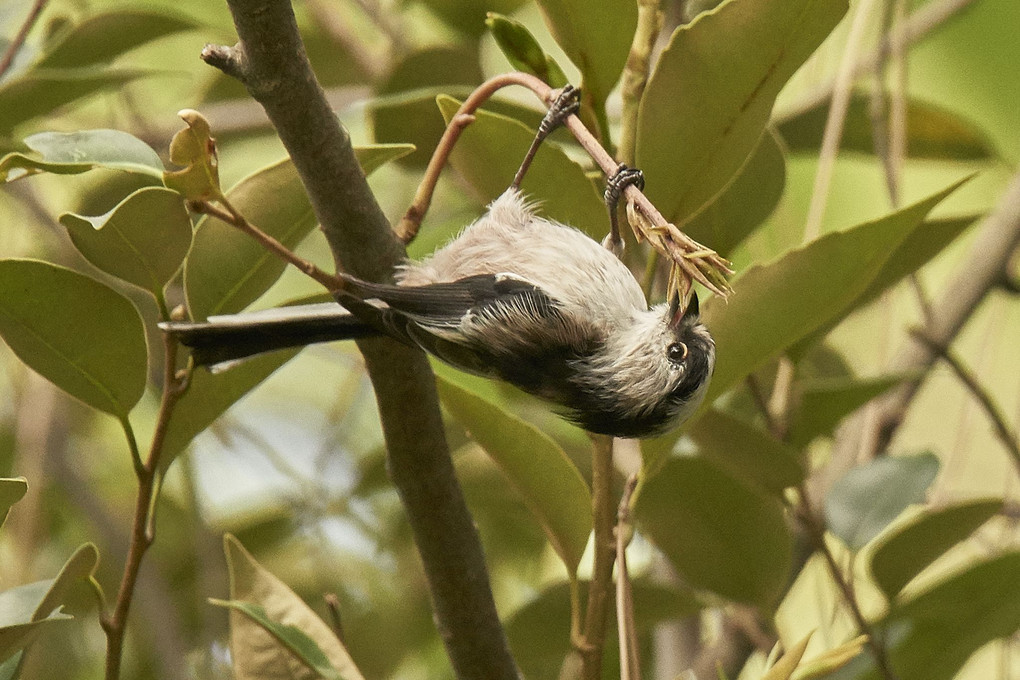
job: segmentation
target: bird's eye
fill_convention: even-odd
[[[688,354],[688,348],[686,344],[682,342],[675,342],[670,344],[667,350],[667,356],[670,361],[677,364],[682,363],[686,358]]]

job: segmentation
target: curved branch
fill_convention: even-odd
[[[438,626],[458,678],[515,678],[519,677],[496,612],[480,541],[456,478],[445,437],[432,372],[423,353],[387,339],[359,341],[376,394],[387,450],[388,469],[406,510],[424,566]],[[370,281],[387,281],[405,253],[402,244],[395,238],[360,169],[348,135],[329,106],[307,60],[291,6],[287,0],[227,0],[241,41],[234,47],[206,47],[201,58],[242,81],[252,96],[262,104],[294,162],[338,265],[351,274]]]

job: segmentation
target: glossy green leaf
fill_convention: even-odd
[[[887,659],[898,680],[952,680],[973,653],[989,642],[1015,634],[1020,625],[1020,553],[1011,552],[972,566],[938,583],[899,607],[875,626],[875,633],[887,641]],[[872,656],[866,651],[844,668],[825,677],[835,680],[882,680],[885,676],[877,669]]]
[[[285,263],[239,230],[214,218],[202,217],[195,230],[193,245],[185,265],[184,282],[189,311],[193,319],[204,319],[212,315],[239,312],[257,299],[276,282],[286,267]],[[226,193],[231,204],[252,224],[293,250],[316,226],[317,220],[297,171],[289,159],[284,159],[259,170],[240,181]],[[408,145],[374,145],[354,149],[367,175],[383,164],[408,152]],[[264,200],[272,195],[273,201]]]
[[[864,379],[832,378],[810,381],[802,384],[799,403],[793,414],[789,435],[790,442],[796,446],[805,446],[817,437],[831,434],[844,418],[871,400],[903,380],[905,376],[881,376],[876,378]]]
[[[601,105],[618,81],[623,70],[637,25],[637,3],[627,1],[601,2],[596,11],[587,0],[539,0],[538,4],[553,37],[582,74],[582,90],[586,89],[597,105]]]
[[[485,32],[485,19],[488,12],[493,11],[508,14],[513,12],[525,4],[526,0],[421,0],[421,2],[439,16],[451,27],[467,36],[477,38]]]
[[[784,153],[774,133],[769,130],[764,134],[747,163],[733,182],[721,195],[680,227],[693,239],[710,247],[725,256],[747,237],[772,213],[782,196],[785,186],[786,174]]]
[[[649,79],[639,114],[636,162],[650,180],[646,193],[667,219],[681,224],[724,190],[744,166],[761,137],[780,89],[840,20],[848,6],[847,0],[729,0],[676,30]]]
[[[681,574],[693,587],[712,591],[726,598],[767,608],[774,606],[785,585],[790,567],[792,541],[780,501],[748,486],[727,474],[710,461],[693,457],[675,457],[668,460],[657,474],[645,480],[639,488],[635,509],[639,529],[661,549]]]
[[[943,160],[990,160],[1000,157],[988,136],[974,124],[955,113],[930,103],[909,98],[906,113],[907,155],[912,158]],[[779,124],[779,131],[792,152],[816,153],[820,146],[829,109],[829,100]],[[856,92],[851,98],[844,125],[840,146],[842,150],[871,154],[875,153],[870,106],[870,93]]]
[[[32,643],[44,629],[55,622],[70,620],[73,618],[65,614],[57,613],[39,621],[11,624],[6,624],[0,618],[0,661],[6,660]],[[0,606],[6,606],[5,596],[11,591],[0,592]]]
[[[777,440],[760,429],[717,409],[709,409],[686,432],[697,445],[699,455],[712,462],[732,476],[778,496],[786,488],[799,484],[804,478],[805,471],[795,449]]]
[[[142,321],[136,309],[126,298],[100,282],[71,270],[41,261],[12,259],[0,261],[0,334],[18,357],[34,370],[73,396],[98,409],[124,419],[143,393],[147,375],[147,351]]]
[[[892,255],[912,232],[918,228],[930,210],[957,187],[958,183],[930,197],[880,219],[857,226],[844,232],[830,233],[767,264],[751,267],[732,282],[734,293],[727,302],[713,297],[703,307],[703,319],[715,337],[718,360],[706,400],[707,404],[773,357],[816,330],[845,316],[881,273]]]
[[[1002,500],[977,500],[925,512],[889,534],[876,546],[871,557],[871,571],[877,585],[890,600],[896,597],[907,583],[952,547],[967,538],[978,528],[1002,509]]]
[[[92,577],[99,562],[99,554],[95,544],[87,543],[78,548],[66,562],[58,574],[51,582],[45,593],[34,610],[31,620],[36,621],[44,619],[66,603],[70,591],[78,582]]]
[[[259,564],[234,537],[226,535],[224,541],[230,578],[230,608],[231,647],[235,677],[239,680],[289,680],[320,677],[362,680],[362,676],[336,635],[289,587]]]
[[[0,526],[2,526],[11,506],[18,501],[24,496],[28,489],[27,480],[23,477],[15,478],[0,478]]]
[[[235,403],[297,354],[297,350],[289,350],[253,357],[226,371],[214,374],[205,369],[195,370],[191,377],[188,389],[175,408],[168,425],[160,465],[164,469],[184,450],[197,435],[206,429]]]
[[[925,220],[920,227],[909,234],[890,254],[886,262],[867,288],[836,318],[823,325],[799,342],[790,350],[790,354],[796,357],[804,353],[844,318],[853,311],[870,303],[910,274],[918,270],[941,252],[977,220],[977,216],[966,216],[955,218]]]
[[[574,574],[587,544],[591,530],[591,497],[587,486],[580,473],[560,446],[543,432],[492,402],[446,379],[438,378],[437,385],[443,406],[466,429],[473,440],[486,451],[521,495],[525,503],[542,527],[551,544],[566,566],[569,574]]]
[[[113,69],[106,66],[60,69],[33,69],[20,76],[0,85],[0,137],[9,136],[14,127],[39,117],[52,114],[60,107],[99,92],[114,89],[134,80],[155,75],[156,71],[133,69]]]
[[[508,617],[505,626],[510,647],[524,677],[533,680],[556,679],[565,656],[571,650],[570,631],[570,600],[569,583],[561,582],[544,589]],[[697,613],[702,606],[690,593],[638,579],[632,583],[635,623],[639,635],[647,634],[660,622],[680,619]],[[610,611],[606,639],[616,641],[615,612]],[[584,608],[587,598],[588,582],[580,582],[581,604]],[[610,660],[606,659],[603,667],[612,668]]]
[[[0,158],[0,182],[10,181],[41,172],[60,174],[78,174],[96,168],[105,168],[139,173],[162,178],[163,166],[156,152],[143,141],[127,133],[115,130],[99,129],[75,131],[70,133],[44,132],[29,136],[23,142],[39,156],[15,152]]]
[[[153,40],[180,32],[198,28],[198,24],[187,16],[166,11],[134,10],[126,8],[88,17],[65,33],[56,44],[49,46],[38,62],[38,66],[50,68],[62,68],[98,65],[107,65],[119,55]]]
[[[609,217],[601,197],[581,166],[573,161],[559,148],[551,144],[542,144],[520,188],[528,199],[536,202],[542,215],[579,228],[600,241],[609,230]],[[503,193],[510,184],[534,137],[535,132],[518,121],[479,109],[475,121],[464,130],[451,156],[451,164],[466,178],[484,203],[488,203]],[[444,95],[436,99],[444,116],[449,122],[461,103]]]
[[[413,143],[416,148],[415,152],[401,159],[400,164],[424,170],[445,129],[445,123],[435,104],[435,96],[445,93],[464,98],[484,79],[479,60],[477,47],[466,45],[433,46],[411,51],[396,62],[387,77],[377,88],[377,94],[366,106],[366,117],[376,143]],[[484,11],[478,29],[484,30]]]
[[[179,269],[190,247],[192,234],[192,224],[181,195],[174,191],[157,187],[150,187],[135,191],[104,216],[90,217],[67,213],[60,216],[60,222],[66,227],[75,246],[87,260],[103,271],[151,292],[159,299],[163,288]]]
[[[533,74],[554,88],[564,87],[568,81],[562,70],[553,58],[546,54],[529,30],[521,22],[491,11],[487,17],[485,23],[497,44],[514,69]]]
[[[917,455],[881,457],[852,469],[834,483],[825,499],[824,512],[828,529],[852,550],[859,550],[881,532],[909,506],[923,501],[927,490],[936,477],[940,467],[939,459],[932,452]]]

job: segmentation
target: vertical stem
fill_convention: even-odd
[[[648,79],[652,50],[663,23],[663,13],[660,7],[660,0],[637,0],[638,10],[638,23],[622,77],[622,124],[617,156],[621,162],[630,166],[635,166],[636,140],[639,105]]]
[[[598,680],[601,676],[601,670],[606,621],[613,597],[612,579],[615,550],[614,532],[615,518],[615,507],[612,496],[613,465],[612,460],[613,438],[605,435],[592,435],[593,445],[592,484],[592,505],[594,536],[593,567],[589,590],[588,602],[584,625],[584,640],[585,648],[581,650],[582,658],[582,677],[588,680]]]

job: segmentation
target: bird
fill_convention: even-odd
[[[371,283],[342,273],[343,288],[334,292],[336,303],[287,307],[260,312],[212,317],[203,322],[171,321],[160,326],[190,349],[196,365],[213,366],[268,351],[325,341],[385,335],[420,349],[461,370],[504,381],[551,403],[567,419],[590,432],[624,438],[654,437],[674,429],[695,412],[705,395],[715,364],[715,342],[700,318],[696,292],[684,307],[679,294],[650,308],[633,274],[612,252],[576,228],[542,216],[514,183],[452,241],[421,261],[406,261],[396,269],[394,284]]]

